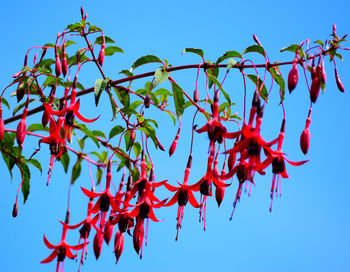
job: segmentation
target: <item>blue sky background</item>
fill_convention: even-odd
[[[344,63],[337,61],[339,74],[346,90],[342,95],[336,87],[332,65],[327,61],[327,84],[325,93],[320,95],[313,109],[310,150],[306,157],[310,162],[300,167],[286,166],[291,178],[282,181],[282,198],[275,200],[272,214],[268,210],[270,202],[269,193],[272,176],[269,168],[266,176],[256,176],[252,197],[243,194],[232,221],[228,221],[237,185],[236,179],[226,193],[222,206],[218,209],[214,198],[209,201],[207,215],[207,230],[203,233],[203,225],[198,222],[198,211],[189,206],[185,208],[185,215],[179,241],[175,242],[176,207],[163,208],[155,213],[165,221],[161,223],[150,223],[148,245],[144,249],[144,256],[141,262],[133,249],[131,237],[126,236],[124,252],[116,267],[112,246],[103,245],[101,257],[96,262],[90,245],[84,271],[155,271],[260,271],[350,271],[350,230],[349,119],[350,62],[349,53],[344,52]],[[241,52],[248,46],[253,44],[252,33],[257,35],[268,53],[271,60],[291,60],[292,53],[279,53],[282,47],[310,38],[311,41],[328,38],[335,22],[340,35],[350,31],[348,1],[205,1],[134,1],[130,3],[123,1],[25,1],[4,1],[0,10],[1,40],[0,89],[11,83],[11,76],[22,68],[24,55],[29,47],[55,41],[56,34],[68,25],[80,19],[80,7],[83,3],[90,22],[103,28],[105,35],[112,37],[125,52],[106,59],[104,66],[107,76],[113,79],[120,78],[119,71],[130,67],[138,57],[151,54],[167,59],[173,66],[198,63],[201,59],[191,54],[180,55],[185,47],[203,48],[206,59],[214,61],[225,52],[233,49]],[[2,271],[54,271],[57,263],[39,264],[52,252],[43,244],[43,233],[54,245],[59,242],[62,229],[57,219],[64,219],[70,175],[65,175],[60,164],[56,162],[50,186],[46,186],[48,163],[48,151],[44,147],[36,157],[42,161],[43,175],[32,169],[31,192],[25,206],[20,195],[18,217],[13,220],[11,213],[21,175],[16,171],[12,182],[3,161],[0,162],[2,181],[2,195],[0,199],[0,209],[2,237],[0,251]],[[300,70],[300,81],[292,96],[286,95],[287,126],[284,150],[294,161],[306,159],[299,149],[299,137],[305,125],[309,102],[305,81]],[[184,115],[183,127],[177,151],[170,160],[166,153],[153,155],[158,180],[169,179],[172,185],[177,180],[182,181],[188,153],[192,110]],[[83,99],[82,112],[89,118],[102,114],[95,127],[107,131],[119,121],[110,124],[111,113],[107,96],[102,96],[99,108],[95,109],[92,93]],[[282,114],[275,87],[265,112],[262,133],[267,140],[278,136]],[[79,222],[85,217],[87,201],[81,192],[80,186],[89,187],[88,167],[84,162],[82,174],[72,189],[72,223]],[[194,162],[190,178],[193,184],[205,174],[208,138],[204,135],[195,135]],[[224,86],[238,105],[234,110],[242,114],[242,83],[238,72],[232,70]],[[166,115],[159,122],[159,138],[165,147],[169,147],[177,129]],[[196,70],[171,74],[190,95],[194,89]],[[95,68],[91,67],[79,77],[85,87],[91,87],[99,76]],[[30,140],[27,136],[24,153],[28,157],[36,147],[37,139]],[[78,262],[65,260],[66,271],[77,271]],[[78,234],[73,231],[67,237],[70,244],[77,244]],[[134,73],[155,70],[155,64],[136,69]],[[142,87],[145,81],[141,80],[133,85],[135,89]],[[205,90],[203,74],[200,78],[201,93]],[[287,78],[289,68],[282,68],[283,75]],[[113,176],[114,183],[119,183],[119,173]],[[204,124],[204,119],[200,116],[195,123]],[[4,109],[4,118],[12,114]],[[166,197],[165,191],[160,190],[160,196]],[[95,147],[88,144],[86,152]],[[72,154],[71,165],[76,159]],[[17,124],[13,123],[10,127],[15,129]]]

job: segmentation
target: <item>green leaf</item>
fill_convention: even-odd
[[[256,52],[262,54],[263,56],[267,56],[265,55],[265,51],[263,47],[259,45],[254,45],[250,46],[244,50],[243,54],[245,54],[251,52]]]
[[[159,67],[155,72],[155,76],[154,74],[155,80],[153,84],[154,86],[152,87],[155,87],[160,84],[164,82],[168,79],[170,75],[171,74],[166,71],[162,71]]]
[[[111,93],[108,93],[109,95],[110,102],[112,110],[112,115],[113,113],[111,121],[113,121],[115,118],[116,120],[117,114],[119,112],[119,108],[118,110],[113,100],[113,97]]]
[[[18,166],[21,170],[21,175],[23,180],[22,187],[22,191],[24,199],[24,204],[27,200],[28,196],[30,192],[30,172],[28,166],[24,163],[18,163]]]
[[[136,156],[137,158],[141,153],[141,147],[140,143],[135,141],[133,145],[133,149]]]
[[[67,48],[69,46],[73,44],[77,44],[77,43],[71,40],[67,40],[65,43],[65,47]]]
[[[99,167],[98,167],[96,172],[96,176],[97,180],[96,185],[99,185],[101,182],[103,174],[103,170]]]
[[[109,135],[109,139],[110,139],[115,136],[123,132],[124,130],[125,129],[121,126],[117,125],[118,126],[113,127],[110,132]]]
[[[139,170],[135,167],[134,167],[131,172],[131,175],[134,182],[135,180],[135,182],[139,179],[140,175]]]
[[[144,64],[153,63],[162,63],[161,58],[160,60],[157,56],[151,55],[147,55],[142,57],[141,57],[134,62],[130,70],[130,72],[131,72],[138,67],[144,65]]]
[[[102,31],[102,29],[94,25],[89,25],[91,24],[87,23],[89,26],[89,32],[91,32]]]
[[[16,106],[13,111],[13,116],[20,110],[25,107],[26,103],[26,101]],[[29,99],[29,103],[33,102],[34,101],[38,101],[35,99]]]
[[[66,174],[68,171],[68,170],[70,159],[69,154],[70,153],[66,152],[61,156],[60,162],[61,161],[63,167]]]
[[[101,36],[100,36],[96,38],[94,44],[97,44],[102,45],[103,41],[103,37]],[[115,43],[115,41],[109,37],[108,36],[104,36],[105,40],[105,43]]]
[[[165,111],[165,113],[166,113],[170,116],[173,121],[174,125],[176,125],[176,118],[175,117],[171,112]],[[184,108],[185,110],[185,107]]]
[[[127,152],[129,150],[131,146],[130,137],[131,134],[129,130],[124,133],[124,137],[126,149]]]
[[[86,138],[85,137],[81,139],[77,139],[78,141],[79,146],[81,150],[83,150],[85,145],[85,140]]]
[[[146,123],[144,124],[143,125],[143,126],[138,129],[142,131],[147,135],[147,136],[151,138],[156,148],[158,148],[158,143],[156,139],[156,133],[154,128]]]
[[[134,76],[133,75],[133,73],[128,70],[123,70],[119,72],[119,74],[123,74],[128,77]]]
[[[180,86],[179,86],[174,82],[172,80],[171,84],[172,84],[173,95],[175,106],[177,117],[179,120],[182,115],[183,115],[184,109],[185,100],[184,97],[183,92]]]
[[[307,56],[302,49],[298,44],[293,44],[287,47],[282,48],[280,51],[281,52],[287,51],[296,52],[298,51],[300,56],[300,58],[307,58]]]
[[[83,132],[95,143],[98,148],[100,147],[99,143],[94,134],[95,133],[93,133],[89,130],[85,124],[79,124],[78,127]]]
[[[282,103],[285,97],[285,82],[283,78],[280,74],[278,70],[273,67],[272,66],[269,70],[272,76],[275,81],[279,86],[281,91],[281,100],[280,102]]]
[[[185,48],[182,53],[182,55],[185,53],[189,52],[192,53],[196,54],[202,57],[203,59],[204,57],[204,51],[202,49],[190,48]]]
[[[72,169],[72,174],[70,183],[73,184],[80,175],[81,173],[81,163],[82,159],[79,155],[75,164]]]
[[[208,77],[219,87],[224,96],[228,102],[228,103],[232,103],[231,102],[230,96],[226,93],[222,87],[220,82],[218,81],[216,77],[208,73]]]
[[[128,157],[124,150],[120,149],[121,148],[117,148],[116,149],[116,150],[120,151],[115,153],[116,155],[121,161],[118,167],[117,171],[119,171],[123,166],[127,166],[125,167],[129,168],[129,161],[127,157]],[[124,156],[120,154],[120,153],[124,154]]]
[[[259,77],[259,85],[257,82],[257,76],[252,74],[247,74],[248,78],[255,84],[260,92],[260,94],[261,98],[267,102],[268,102],[268,93],[266,87],[263,83],[261,79]]]
[[[219,68],[217,67],[213,68],[211,68],[207,70],[207,74],[215,77],[216,78],[218,77],[219,73]],[[213,86],[214,82],[209,75],[209,89]]]
[[[97,107],[100,97],[103,91],[106,89],[108,81],[107,79],[96,79],[94,86],[95,103]]]
[[[237,64],[237,63],[234,59],[230,59],[228,62],[227,67],[227,71],[229,71],[233,66]]]
[[[105,134],[103,132],[99,130],[93,130],[92,133],[97,137],[102,137],[106,138]]]
[[[223,56],[219,57],[217,61],[215,62],[218,64],[227,59],[231,58],[236,57],[241,59],[242,57],[242,55],[238,52],[234,50],[230,51],[227,51]]]
[[[124,106],[125,107],[129,107],[130,105],[130,99],[129,92],[125,89],[123,88],[113,87],[114,90],[118,97],[118,98],[120,101]]]
[[[313,43],[315,43],[319,44],[322,48],[324,45],[323,41],[319,40],[318,40]]]
[[[7,107],[10,111],[10,107],[8,102],[3,96],[2,98],[2,102],[6,107],[7,105]]]
[[[66,27],[68,29],[72,31],[77,31],[81,32],[82,28],[82,26],[80,22],[76,22],[78,23],[71,24]]]
[[[106,47],[105,50],[105,56],[111,56],[115,53],[124,53],[124,51],[120,48],[116,46],[108,46],[110,47]]]
[[[168,89],[161,88],[157,90],[153,93],[155,96],[161,95],[170,96],[172,96],[172,93],[167,90]]]
[[[41,165],[39,161],[35,159],[28,159],[30,160],[25,160],[25,162],[31,164],[35,167],[42,173],[42,169]]]
[[[44,128],[42,124],[31,124],[27,129],[27,131],[31,132],[34,131],[49,131],[49,128],[48,127]]]

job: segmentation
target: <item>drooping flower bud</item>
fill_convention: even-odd
[[[193,101],[197,103],[199,102],[199,93],[198,89],[195,89],[193,95]]]
[[[310,140],[311,136],[309,128],[311,121],[311,108],[309,111],[308,118],[307,118],[305,127],[301,135],[300,140],[300,145],[302,152],[306,155],[308,152],[309,147],[310,143]]]
[[[218,206],[219,208],[223,200],[225,192],[225,187],[223,187],[217,186],[215,192],[215,196]]]
[[[102,68],[103,64],[105,55],[105,45],[104,41],[103,41],[100,52],[99,51],[98,62]]]
[[[17,217],[18,213],[18,206],[17,202],[16,202],[13,207],[12,215],[14,218]]]
[[[145,98],[144,100],[144,104],[145,108],[149,108],[150,107],[150,103],[151,99],[149,93]]]
[[[256,43],[261,46],[261,44],[259,40],[255,34],[253,34],[253,38]]]
[[[5,130],[4,123],[2,116],[2,112],[1,103],[0,105],[0,143],[3,139]]]
[[[124,245],[124,233],[120,231],[118,231],[115,236],[114,245],[114,251],[116,258],[116,263],[117,263],[123,251]]]
[[[62,69],[61,61],[60,61],[58,53],[56,51],[55,56],[55,72],[57,77],[59,77],[61,75]]]
[[[131,129],[130,136],[130,144],[133,144],[134,140],[135,142],[136,134],[134,128],[132,131]]]
[[[160,149],[160,150],[165,151],[165,150],[163,146],[160,142],[158,138],[156,137],[155,136],[157,143],[157,144]]]
[[[62,71],[64,78],[66,75],[68,70],[68,66],[67,61],[65,50],[65,44],[63,44],[62,49],[62,61],[61,59],[62,67]]]
[[[21,147],[23,147],[23,143],[26,135],[26,123],[25,119],[27,115],[28,110],[26,108],[23,113],[22,118],[17,127],[16,133],[16,137],[18,145]]]
[[[82,20],[84,17],[84,10],[82,5],[80,9]]]
[[[25,92],[25,84],[22,82],[21,81],[18,85],[16,92],[17,102],[21,101],[24,96]]]
[[[94,238],[93,244],[93,248],[96,259],[98,259],[101,253],[103,241],[103,233],[101,231],[97,231]]]
[[[171,157],[172,155],[175,151],[176,150],[177,144],[179,137],[181,129],[181,123],[180,123],[177,133],[173,142],[169,149],[169,156]]]
[[[114,226],[115,225],[111,224],[111,219],[109,219],[106,223],[104,229],[104,235],[103,235],[105,242],[106,240],[106,242],[108,246],[111,239],[113,234]]]
[[[311,88],[310,93],[310,98],[313,104],[314,103],[315,103],[318,97],[321,85],[320,82],[319,76],[317,73],[312,80]]]
[[[290,93],[294,90],[298,82],[299,74],[298,75],[297,64],[295,63],[293,63],[293,66],[290,72],[289,71],[288,80],[288,88]]]
[[[345,90],[345,89],[341,81],[337,71],[337,69],[335,66],[335,73],[336,83],[339,90],[339,91],[344,92]]]
[[[300,145],[302,152],[306,155],[308,152],[310,141],[310,137],[311,137],[309,128],[305,128],[302,133],[300,139]]]
[[[327,80],[326,74],[324,66],[324,61],[323,59],[321,66],[321,80],[323,84],[326,84],[326,80]]]

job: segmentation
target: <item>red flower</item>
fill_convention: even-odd
[[[288,174],[287,174],[285,165],[285,161],[294,166],[299,166],[309,161],[308,160],[297,162],[290,161],[286,159],[285,155],[282,151],[282,146],[284,138],[285,124],[285,118],[283,120],[280,133],[278,139],[278,143],[277,150],[272,152],[266,153],[267,158],[260,166],[260,170],[264,169],[271,164],[272,164],[273,179],[272,182],[270,196],[271,197],[270,212],[272,211],[273,195],[275,190],[277,197],[278,191],[281,196],[281,177],[285,178],[289,178]],[[277,181],[275,180],[277,176]]]
[[[183,185],[178,182],[179,186],[180,187],[177,187],[170,185],[166,183],[164,185],[168,190],[172,192],[176,192],[169,202],[164,205],[165,206],[171,206],[178,202],[177,224],[176,226],[177,232],[175,240],[177,240],[179,231],[182,227],[182,221],[184,213],[184,208],[187,204],[188,200],[194,208],[199,208],[200,206],[197,201],[192,192],[197,190],[194,188],[190,189],[192,188],[188,185],[188,179],[190,171],[192,160],[192,155],[190,155],[185,172]]]
[[[54,250],[47,258],[40,262],[43,263],[48,263],[52,261],[57,257],[57,263],[56,272],[58,272],[59,268],[59,264],[60,262],[64,262],[64,260],[66,256],[71,259],[74,259],[75,257],[71,250],[79,250],[83,248],[85,244],[82,244],[74,246],[68,245],[65,240],[67,229],[64,225],[61,241],[56,245],[51,244],[46,238],[44,234],[44,242],[46,246],[50,249],[54,249]]]

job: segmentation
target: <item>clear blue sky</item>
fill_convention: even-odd
[[[308,158],[310,162],[300,167],[287,166],[291,178],[282,181],[282,198],[275,199],[273,213],[268,211],[270,201],[269,192],[272,177],[269,168],[267,176],[256,176],[252,197],[243,194],[232,221],[228,220],[231,212],[237,181],[228,189],[222,206],[218,209],[214,198],[209,201],[207,215],[207,231],[203,232],[203,225],[198,223],[198,211],[187,206],[179,241],[175,242],[176,207],[162,208],[156,216],[166,219],[161,223],[150,223],[148,244],[144,249],[144,256],[141,262],[133,249],[131,237],[126,236],[124,252],[116,267],[112,246],[103,245],[101,258],[96,262],[90,245],[84,271],[215,271],[339,271],[349,271],[350,239],[349,129],[350,77],[350,54],[344,51],[344,63],[338,61],[338,70],[346,90],[341,95],[335,85],[333,67],[327,62],[327,86],[314,108],[311,126],[311,143]],[[12,81],[11,76],[22,67],[24,55],[29,47],[54,41],[57,33],[80,18],[80,7],[82,3],[90,22],[102,27],[106,35],[112,37],[125,52],[106,59],[105,66],[109,78],[120,78],[118,71],[129,68],[138,57],[149,54],[165,58],[174,65],[198,63],[199,57],[180,54],[185,47],[203,48],[206,59],[214,61],[225,52],[232,49],[240,51],[253,44],[252,33],[258,36],[272,60],[289,60],[293,54],[278,52],[282,47],[305,40],[326,39],[331,32],[333,23],[337,24],[339,34],[350,32],[348,1],[228,1],[133,1],[129,3],[125,1],[4,1],[0,10],[1,40],[0,89]],[[11,213],[21,176],[16,172],[12,182],[3,161],[0,165],[2,183],[0,205],[2,244],[0,251],[1,271],[54,271],[57,263],[39,264],[51,251],[43,244],[43,233],[54,244],[58,244],[61,230],[58,219],[64,220],[69,176],[65,175],[60,164],[56,162],[50,186],[46,186],[48,153],[44,148],[37,157],[42,161],[43,175],[32,169],[31,192],[26,205],[20,195],[18,218],[13,219]],[[300,83],[294,93],[286,98],[287,124],[285,150],[291,160],[305,160],[299,148],[299,136],[304,127],[308,108],[307,89],[300,73]],[[169,179],[171,184],[182,180],[188,153],[189,121],[193,113],[189,112],[184,118],[184,124],[177,152],[169,161],[167,154],[154,156],[158,180]],[[72,189],[72,222],[79,222],[86,215],[86,203],[79,186],[90,186],[87,164],[83,164],[83,173]],[[278,134],[282,116],[275,90],[267,108],[262,133],[270,140]],[[190,178],[193,183],[199,180],[205,172],[208,139],[204,136],[197,136],[193,167]],[[233,70],[224,86],[232,95],[238,104],[242,103],[242,82]],[[167,116],[160,124],[159,138],[168,148],[178,128],[171,126]],[[195,83],[195,71],[172,73],[182,87],[192,93]],[[95,105],[92,94],[84,100],[82,111],[90,118],[102,111],[103,106],[95,110],[89,105]],[[91,71],[80,78],[85,87],[93,86],[98,74],[92,66]],[[108,107],[99,123],[107,132],[111,113]],[[75,261],[65,260],[65,271],[77,271],[78,265]],[[36,141],[29,141],[24,153],[29,156],[36,146]],[[71,244],[78,242],[78,234],[73,232],[67,236]],[[150,65],[134,72],[151,71],[157,67]],[[108,102],[107,97],[101,97],[101,105]],[[197,124],[204,124],[204,119],[197,118]],[[143,81],[136,84],[134,88],[143,86]],[[117,183],[121,174],[114,174]],[[238,106],[236,110],[242,114],[242,108]],[[287,76],[288,68],[281,71]],[[10,112],[4,111],[5,118]]]

